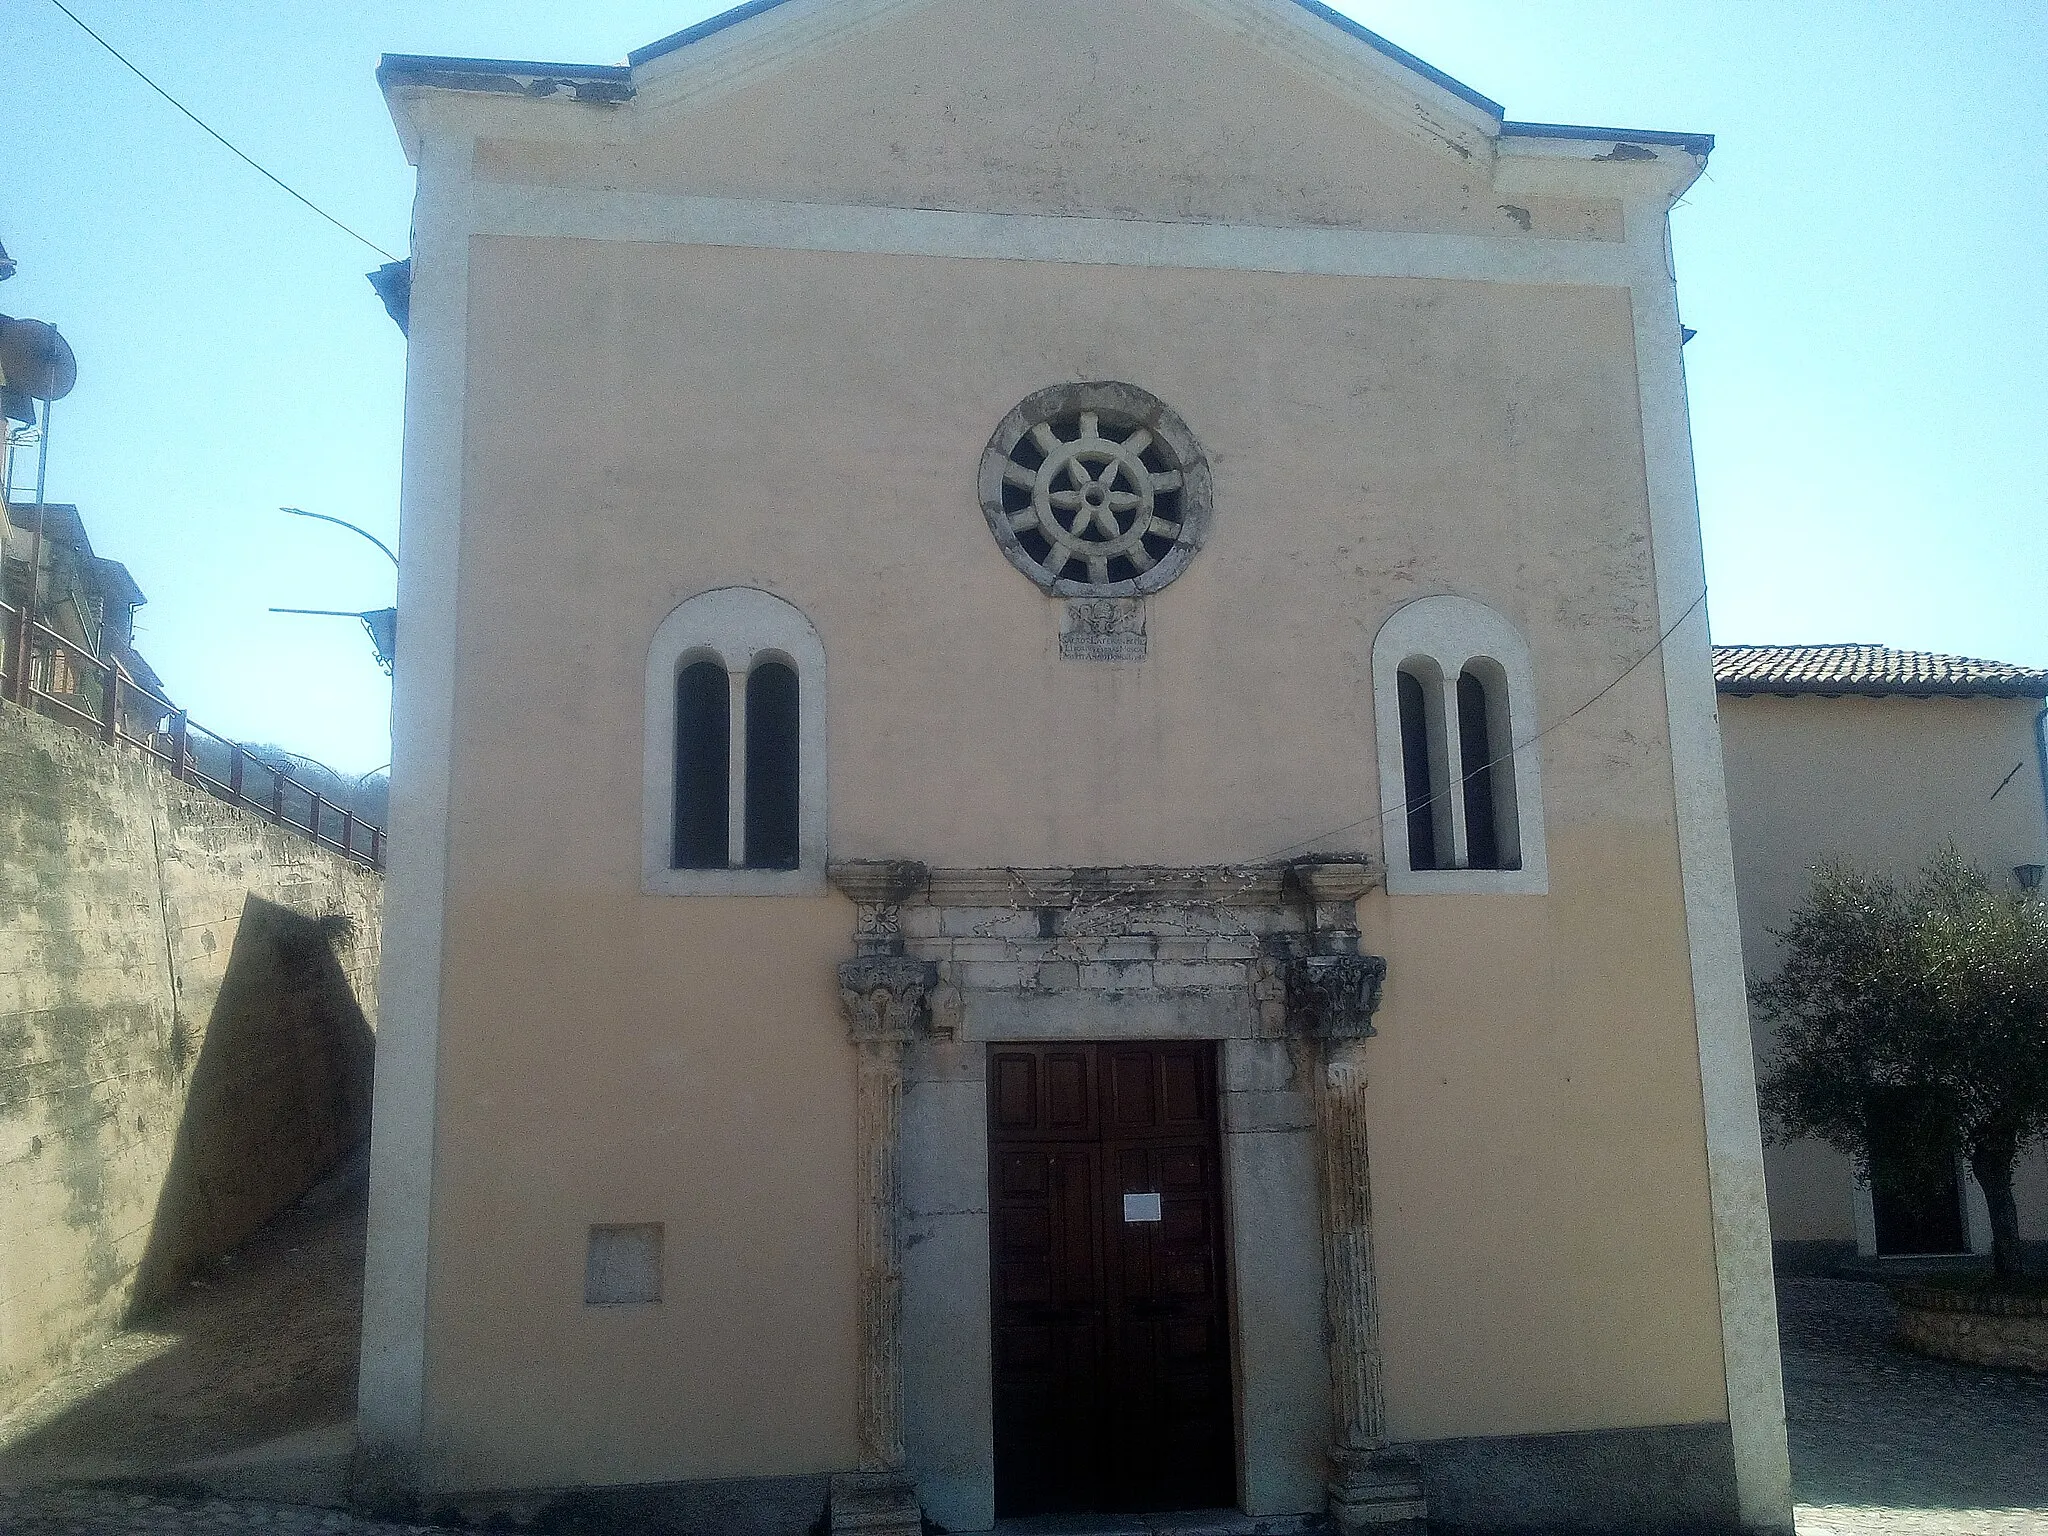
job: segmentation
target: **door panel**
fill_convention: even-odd
[[[1932,1174],[1915,1177],[1908,1139],[1925,1123],[1930,1109],[1924,1097],[1913,1089],[1875,1090],[1870,1099],[1872,1193],[1878,1255],[1954,1254],[1967,1250],[1961,1186],[1957,1163],[1952,1158]]]
[[[1945,1177],[1918,1188],[1896,1189],[1880,1181],[1871,1188],[1877,1252],[1880,1256],[1953,1255],[1968,1251],[1960,1177],[1951,1169]]]
[[[1018,1464],[1041,1470],[1045,1496],[1063,1508],[1082,1507],[1099,1477],[1101,1407],[1089,1388],[1102,1350],[1099,1231],[1095,1216],[1099,1185],[1098,1152],[1093,1146],[1053,1143],[993,1148],[991,1225],[994,1248],[995,1412],[998,1443],[1012,1445]]]
[[[993,1046],[989,1063],[998,1512],[1007,1516],[1067,1510],[1138,1511],[1223,1506],[1236,1500],[1214,1051],[1208,1044],[1163,1043]],[[1157,1218],[1146,1200],[1126,1211],[1125,1194],[1156,1197]]]

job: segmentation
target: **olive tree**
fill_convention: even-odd
[[[2023,1147],[2048,1133],[2048,903],[1997,891],[1951,847],[1905,884],[1837,863],[1816,868],[1807,897],[1777,936],[1785,945],[1782,967],[1751,991],[1758,1012],[1778,1023],[1777,1045],[1760,1092],[1773,1139],[1817,1138],[1850,1154],[1867,1174],[1873,1173],[1872,1147],[1882,1147],[1887,1178],[1933,1182],[1945,1175],[1959,1149],[1986,1196],[1991,1220],[1995,1274],[2013,1277],[2023,1269],[2012,1173]]]

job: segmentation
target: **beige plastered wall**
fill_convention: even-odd
[[[640,85],[642,109],[666,115],[645,134],[593,131],[584,142],[503,136],[479,144],[475,172],[488,181],[805,203],[1279,226],[1319,226],[1621,241],[1622,205],[1616,198],[1499,196],[1486,158],[1448,155],[1429,135],[1430,113],[1404,103],[1405,128],[1305,84],[1300,72],[1256,50],[1199,6],[1147,0],[1107,7],[1094,0],[929,0],[871,29],[858,30],[791,70],[723,92],[696,79],[670,92],[661,73],[697,63],[690,47],[656,64]]]
[[[1368,655],[1377,625],[1412,597],[1457,591],[1498,607],[1530,640],[1541,717],[1556,720],[1611,683],[1658,638],[1631,317],[1625,291],[479,237],[470,243],[468,396],[426,1380],[426,1480],[446,1488],[836,1471],[854,1463],[853,1065],[833,985],[854,915],[840,898],[684,899],[639,893],[642,676],[648,638],[682,598],[727,583],[765,587],[806,614],[826,649],[831,855],[960,865],[1191,864],[1380,845]],[[1655,657],[1541,745],[1550,895],[1368,898],[1366,934],[1392,967],[1373,1084],[1374,1188],[1392,1432],[1403,1439],[1724,1420],[1727,1410],[1663,682]],[[974,500],[975,470],[988,433],[1018,399],[1052,381],[1110,377],[1169,401],[1212,456],[1216,512],[1206,549],[1148,609],[1150,658],[1114,667],[1060,659],[1056,608],[1000,556]],[[629,1220],[667,1224],[666,1289],[660,1306],[599,1310],[580,1303],[586,1227]]]
[[[2010,889],[2014,865],[2048,862],[2048,827],[2034,726],[2040,699],[1723,695],[1720,706],[1745,965],[1753,980],[1768,977],[1781,963],[1782,945],[1776,936],[1806,893],[1814,865],[1839,858],[1867,871],[1908,879],[1951,841],[2001,887]],[[1766,1164],[1773,1235],[1778,1241],[1854,1239],[1853,1167],[1847,1156],[1812,1140],[1766,1147]],[[2024,1238],[2048,1241],[2048,1152],[2037,1146],[2023,1156],[2015,1185]],[[1767,1062],[1776,1032],[1759,1016],[1754,1025],[1760,1073]]]

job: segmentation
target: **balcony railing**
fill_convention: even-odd
[[[380,871],[384,868],[386,832],[278,767],[264,762],[243,745],[191,722],[187,713],[64,636],[24,614],[20,607],[0,601],[0,696],[112,743],[132,747],[169,768],[174,775],[230,804],[245,808],[326,848]],[[201,740],[219,743],[226,778],[204,772],[194,745]]]

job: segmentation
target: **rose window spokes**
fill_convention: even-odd
[[[1184,481],[1179,470],[1146,462],[1155,434],[1141,425],[1105,429],[1099,412],[1085,410],[1071,423],[1039,422],[1027,437],[1040,457],[1035,467],[1013,455],[1003,474],[1005,485],[1028,493],[1026,505],[1006,512],[1010,528],[1026,543],[1046,546],[1037,563],[1053,578],[1062,577],[1075,562],[1085,567],[1085,580],[1099,586],[1113,581],[1112,562],[1126,562],[1135,574],[1152,570],[1183,532],[1172,504]]]
[[[1134,596],[1159,589],[1179,573],[1201,539],[1210,496],[1207,464],[1186,426],[1160,401],[1132,385],[1103,383],[1054,386],[1023,401],[998,428],[983,460],[980,498],[991,529],[1012,563],[1050,594],[1074,597]]]

